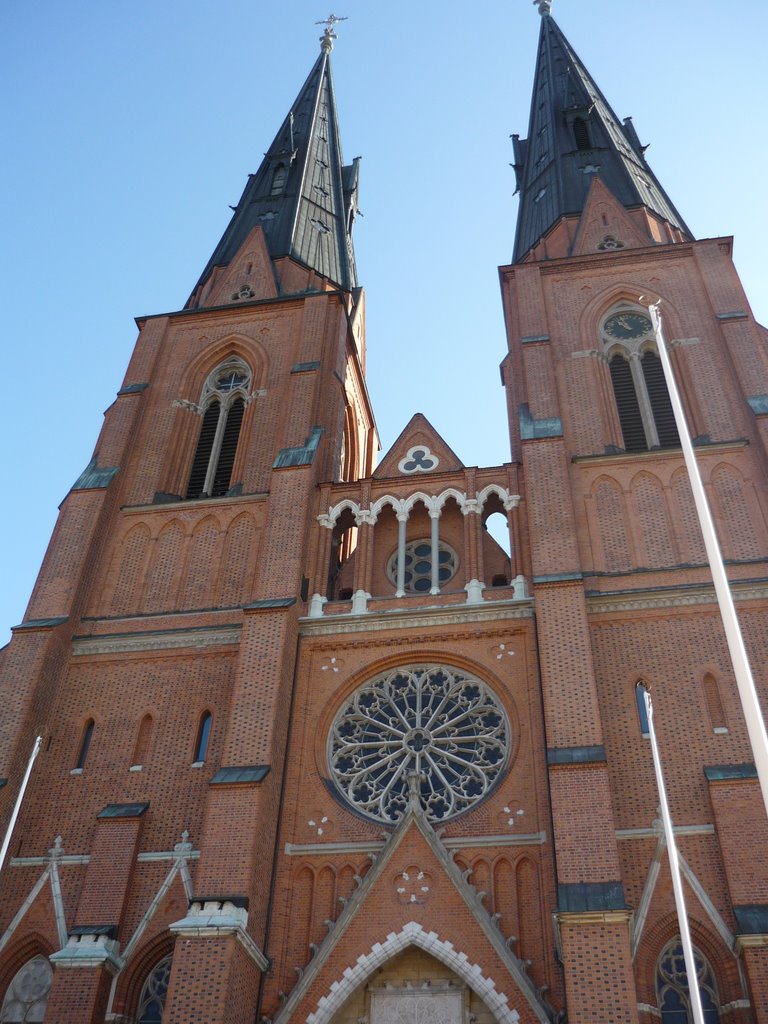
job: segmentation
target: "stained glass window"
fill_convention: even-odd
[[[161,1024],[165,1003],[170,975],[172,960],[172,954],[161,959],[151,971],[144,984],[141,995],[138,1011],[137,1024]]]
[[[662,1024],[695,1024],[690,1003],[690,993],[682,946],[679,939],[675,939],[665,947],[659,959],[656,982],[658,1005],[661,1012]],[[704,1015],[705,1024],[718,1024],[719,1016],[719,1003],[714,976],[711,968],[699,951],[694,949],[696,972]]]

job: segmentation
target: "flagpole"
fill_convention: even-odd
[[[694,1019],[693,1024],[705,1024],[685,902],[677,848],[667,798],[653,719],[653,707],[649,691],[645,686],[638,684],[643,694],[661,810],[661,815],[668,852],[673,887],[688,982],[688,987]]]
[[[34,762],[40,751],[42,741],[42,737],[38,736],[35,741],[14,807],[6,832],[0,852],[0,869],[2,869],[15,825],[29,780]]]
[[[663,334],[659,302],[649,304],[648,308],[655,333],[658,351],[662,364],[704,541],[741,702],[765,807],[768,815],[768,736],[725,569],[713,521],[707,500]]]

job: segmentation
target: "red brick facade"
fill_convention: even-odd
[[[688,242],[638,212],[614,214],[626,247],[599,252],[593,218],[616,207],[598,183],[580,221],[563,219],[524,263],[500,269],[509,345],[503,372],[510,412],[511,462],[500,467],[465,467],[425,419],[416,415],[374,471],[375,429],[365,387],[364,301],[289,259],[271,261],[259,227],[203,288],[205,306],[144,320],[123,387],[107,413],[91,470],[66,498],[28,610],[1,658],[4,715],[0,724],[0,824],[5,831],[35,735],[44,738],[0,880],[0,1005],[10,1006],[18,973],[37,956],[54,965],[45,1022],[142,1022],[153,970],[172,953],[164,1022],[379,1024],[379,1007],[410,992],[461,993],[463,1021],[648,1024],[661,1018],[660,957],[678,935],[666,856],[660,841],[651,757],[634,696],[639,680],[652,687],[694,938],[724,1024],[768,1024],[768,829],[680,450],[625,451],[601,329],[610,310],[637,308],[639,295],[661,295],[667,334],[760,692],[766,698],[768,511],[766,331],[754,322],[731,260],[730,238]],[[505,732],[504,764],[483,796],[456,816],[429,815],[421,775],[398,825],[360,810],[333,779],[331,730],[365,685],[394,672],[431,666],[487,687]],[[249,369],[249,393],[226,495],[183,500],[200,433],[200,397],[210,373],[234,356]],[[419,542],[429,553],[422,591],[397,574],[398,559]],[[496,543],[483,525],[496,512],[509,521],[510,551]],[[400,752],[419,749],[432,723],[408,731]],[[438,580],[431,562],[439,547],[451,568]]]

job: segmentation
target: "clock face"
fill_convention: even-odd
[[[604,325],[605,332],[612,337],[621,340],[637,339],[650,333],[652,329],[652,324],[649,318],[639,313],[631,312],[613,314],[607,319]]]

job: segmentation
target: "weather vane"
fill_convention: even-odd
[[[320,38],[321,44],[321,49],[325,52],[330,52],[333,47],[333,42],[337,37],[334,28],[335,24],[349,19],[346,17],[339,17],[332,13],[325,19],[317,22],[315,24],[325,26],[324,35]]]
[[[551,13],[552,0],[533,0],[534,5],[538,6],[539,12],[542,16]]]

